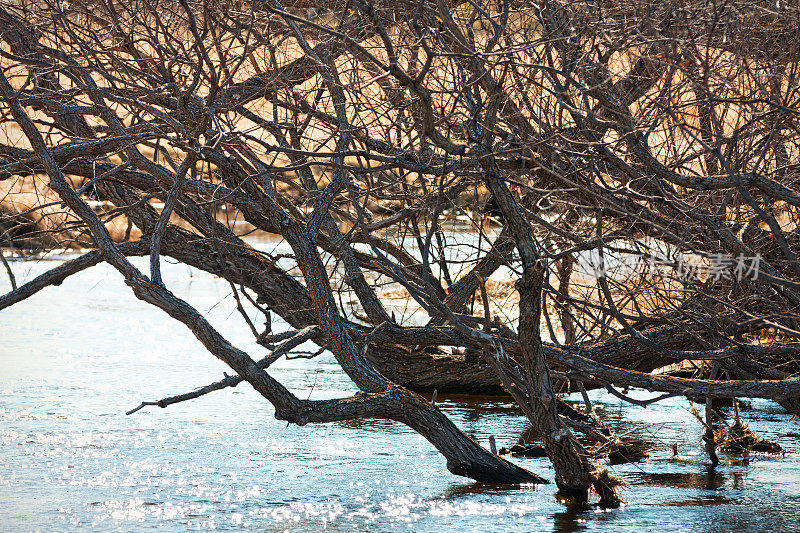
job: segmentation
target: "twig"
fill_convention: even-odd
[[[592,410],[592,404],[585,387],[581,380],[576,380],[577,386],[581,394],[585,404],[586,413],[587,415],[591,414]]]
[[[126,415],[130,415],[147,406],[158,406],[164,408],[170,405],[197,398],[218,390],[230,387],[235,387],[244,380],[239,376],[229,376],[225,373],[225,378],[218,381],[186,393],[164,398],[157,401],[147,401],[143,402],[137,407],[127,412]],[[316,333],[317,326],[310,326],[297,332],[291,337],[278,346],[270,355],[258,361],[256,364],[260,369],[265,369],[291,350],[309,339]]]
[[[475,276],[477,278],[484,310],[484,330],[488,333],[491,329],[492,320],[487,292],[485,285],[486,280],[481,277],[476,273]]]
[[[713,423],[713,396],[707,396],[706,399],[705,409],[706,423],[706,430],[703,439],[706,445],[706,450],[709,455],[711,461],[712,467],[716,467],[719,463],[719,459],[716,453],[716,447]]]
[[[2,248],[0,248],[0,259],[5,267],[11,284],[12,290],[14,292],[17,288],[16,279],[9,264],[3,254]]]

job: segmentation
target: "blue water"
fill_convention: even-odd
[[[605,511],[594,506],[571,508],[556,500],[554,486],[516,488],[480,485],[447,473],[443,459],[432,446],[401,424],[371,420],[298,427],[274,420],[272,407],[245,384],[165,409],[150,407],[128,417],[125,412],[141,403],[188,390],[221,378],[226,368],[206,352],[186,329],[159,311],[136,300],[114,271],[104,266],[93,268],[0,313],[0,531],[146,530],[375,531],[800,531],[800,442],[800,425],[772,403],[757,401],[741,415],[758,434],[776,440],[790,452],[783,457],[753,456],[748,466],[724,455],[721,467],[711,471],[699,442],[702,430],[683,400],[671,399],[645,409],[629,406],[599,392],[591,393],[604,418],[619,431],[645,440],[656,447],[649,462],[609,467],[628,482],[623,508]],[[166,262],[163,273],[167,285],[198,308],[235,344],[259,358],[263,354],[234,308],[227,284],[207,274]],[[461,428],[487,446],[489,434],[508,447],[528,427],[525,419],[504,399],[455,397],[440,399],[440,405]],[[282,360],[271,366],[271,374],[303,397],[322,398],[348,395],[356,390],[330,357],[324,355],[312,360]],[[20,283],[70,258],[66,256],[11,261]],[[543,459],[513,459],[551,480],[554,472]],[[672,443],[679,444],[679,457],[672,457]],[[3,275],[0,292],[11,288]]]

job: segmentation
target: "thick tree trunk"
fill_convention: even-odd
[[[434,445],[447,459],[447,468],[451,473],[489,483],[547,483],[546,480],[490,452],[468,437],[460,430],[432,404],[416,394],[398,389],[397,393],[401,398],[399,407],[390,418],[401,421],[416,431]]]
[[[493,365],[509,391],[526,414],[537,432],[542,436],[544,447],[555,469],[556,483],[561,491],[579,499],[586,499],[593,480],[593,468],[569,429],[563,426],[558,416],[556,399],[552,386],[549,369],[542,345],[540,330],[542,286],[547,270],[536,249],[531,228],[519,205],[500,175],[491,150],[484,146],[479,146],[485,183],[496,199],[511,230],[522,262],[522,277],[516,282],[520,298],[519,329],[519,341],[522,353],[521,375],[514,370],[520,366],[500,360],[499,353],[489,353]]]

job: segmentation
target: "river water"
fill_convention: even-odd
[[[609,467],[628,482],[623,508],[605,511],[594,506],[570,507],[556,500],[554,485],[522,487],[486,486],[449,474],[437,450],[402,424],[370,420],[298,427],[274,420],[272,407],[245,385],[164,409],[149,407],[129,417],[124,413],[141,402],[183,392],[221,378],[225,367],[208,354],[183,326],[136,299],[113,270],[101,265],[74,277],[0,313],[0,531],[119,530],[184,530],[335,531],[800,531],[800,425],[769,402],[755,401],[741,415],[758,434],[775,440],[790,452],[781,457],[753,456],[748,465],[723,455],[723,464],[711,471],[700,444],[701,428],[683,400],[671,399],[645,409],[629,406],[601,392],[590,393],[605,420],[618,431],[642,439],[655,448],[648,462]],[[259,358],[263,354],[235,311],[227,284],[212,276],[167,262],[163,265],[165,283],[205,314],[233,343]],[[512,445],[527,428],[526,420],[505,398],[440,398],[440,406],[464,431],[485,445],[492,434],[500,445]],[[356,390],[328,355],[310,359],[281,360],[270,368],[272,375],[303,397],[326,398],[348,395]],[[60,255],[10,262],[20,283],[72,256]],[[544,459],[512,459],[552,481],[553,472]],[[9,291],[9,281],[2,275],[0,291]],[[672,445],[678,443],[679,456],[673,458]],[[649,393],[632,391],[631,395],[646,398]]]

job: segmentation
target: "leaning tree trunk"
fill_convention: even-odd
[[[552,386],[548,364],[544,354],[540,333],[541,301],[542,284],[547,270],[535,247],[530,226],[519,205],[501,177],[491,150],[484,146],[479,146],[485,182],[497,201],[507,222],[511,228],[522,262],[522,276],[516,283],[520,298],[519,339],[523,358],[523,376],[516,373],[513,365],[505,365],[495,353],[489,355],[497,371],[509,391],[528,416],[535,431],[541,435],[545,449],[555,469],[556,482],[560,490],[578,498],[586,498],[593,479],[593,468],[572,434],[559,420],[556,398]]]
[[[5,75],[0,71],[0,91],[12,115],[25,134],[50,178],[49,186],[88,227],[99,250],[99,255],[119,272],[138,298],[159,308],[188,327],[210,352],[227,364],[276,407],[276,417],[300,424],[368,417],[380,417],[401,421],[417,431],[428,440],[446,457],[448,469],[455,474],[486,482],[523,483],[547,483],[544,479],[484,449],[457,428],[438,408],[415,393],[394,385],[372,367],[356,347],[336,306],[326,272],[316,248],[293,219],[280,209],[272,198],[269,205],[286,230],[286,236],[297,255],[298,263],[303,271],[320,324],[326,335],[330,349],[348,376],[364,391],[351,398],[317,402],[301,401],[260,367],[244,352],[234,347],[208,323],[206,319],[191,306],[171,293],[163,284],[149,279],[130,263],[115,244],[99,218],[68,184],[33,122],[23,109]],[[97,106],[102,107],[101,94],[93,93]],[[160,261],[157,256],[150,261]]]

